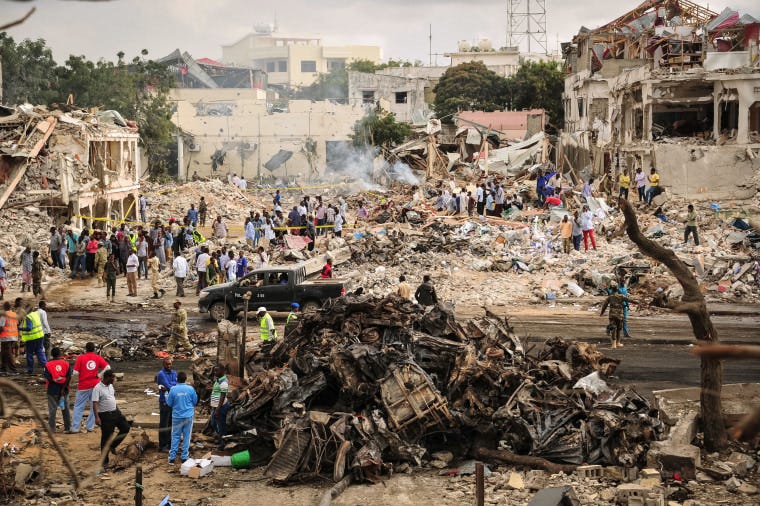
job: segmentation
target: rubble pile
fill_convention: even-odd
[[[631,390],[614,391],[599,376],[612,373],[619,362],[598,352],[594,345],[552,339],[537,353],[529,355],[506,321],[491,314],[463,323],[456,321],[450,308],[441,304],[427,312],[415,304],[394,296],[383,298],[354,294],[331,300],[318,312],[304,314],[296,326],[288,327],[285,338],[250,354],[247,364],[248,378],[235,394],[228,416],[228,432],[236,443],[249,445],[260,461],[269,461],[264,475],[282,482],[327,474],[337,481],[348,471],[363,480],[375,481],[394,461],[421,465],[437,450],[457,448],[461,457],[478,445],[498,446],[519,453],[571,464],[598,463],[632,466],[642,463],[649,443],[657,439],[663,427],[646,400]],[[201,394],[209,389],[210,375],[201,368],[196,368],[195,383]]]

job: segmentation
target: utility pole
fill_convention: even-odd
[[[258,159],[257,168],[257,177],[260,185],[261,181],[261,147],[262,149],[261,142],[261,117],[260,113],[257,114],[258,126],[258,136],[257,155]]]
[[[429,67],[432,67],[432,24],[430,24],[429,27]]]
[[[242,382],[245,376],[245,358],[246,350],[248,309],[249,305],[249,301],[252,295],[253,294],[249,291],[244,294],[243,298],[244,304],[242,325],[241,340],[239,347],[239,376]]]

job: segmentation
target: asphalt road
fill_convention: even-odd
[[[547,338],[558,336],[597,343],[600,351],[623,360],[611,382],[621,385],[633,385],[641,394],[647,394],[653,390],[699,385],[699,359],[689,353],[694,339],[688,320],[682,316],[663,316],[631,319],[630,328],[633,338],[625,340],[626,345],[623,349],[611,350],[604,332],[607,318],[600,318],[594,313],[577,312],[573,314],[521,314],[511,317],[510,321],[518,334],[532,343],[540,344]],[[50,315],[52,326],[74,332],[81,331],[113,338],[125,334],[133,335],[156,329],[166,321],[166,316],[159,313],[122,313],[77,311],[73,312],[57,312]],[[713,316],[713,320],[723,341],[760,343],[760,317]],[[724,383],[749,382],[760,382],[760,361],[726,361],[724,365]],[[191,330],[211,331],[215,325],[199,315],[192,315],[189,322]]]

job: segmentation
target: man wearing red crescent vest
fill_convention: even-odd
[[[72,369],[67,361],[61,358],[61,351],[58,347],[54,347],[51,351],[52,359],[45,366],[46,390],[47,394],[49,414],[49,427],[53,434],[56,430],[56,417],[59,406],[61,407],[63,415],[64,427],[66,433],[71,433],[71,416],[69,406],[69,386],[72,374]]]
[[[0,375],[13,375],[18,374],[16,370],[14,351],[18,338],[18,318],[17,313],[11,310],[11,303],[7,301],[3,305],[3,312],[0,316]]]

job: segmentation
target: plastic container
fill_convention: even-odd
[[[240,452],[236,453],[231,456],[231,461],[232,467],[236,469],[247,468],[250,466],[250,452],[247,450]]]

